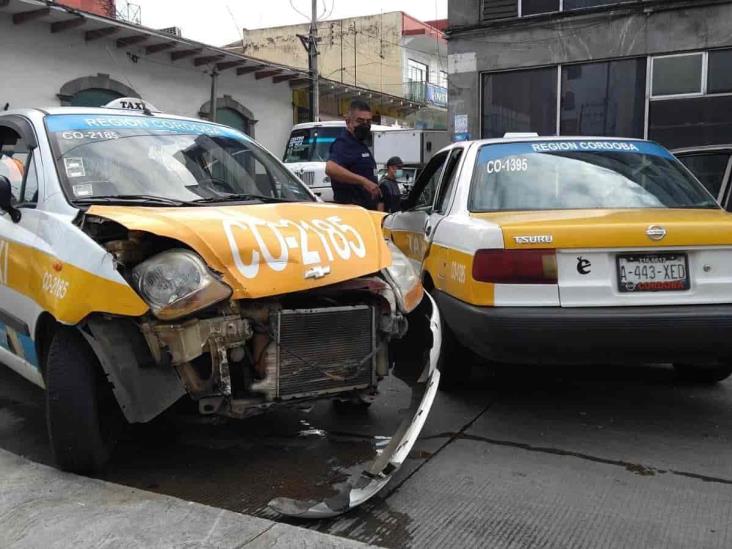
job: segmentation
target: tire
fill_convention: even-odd
[[[440,372],[440,389],[446,391],[455,390],[467,385],[470,381],[472,372],[472,367],[474,360],[474,355],[458,341],[456,337],[444,320],[442,322],[442,346],[438,362],[437,367]]]
[[[695,383],[712,384],[720,382],[728,378],[732,373],[732,363],[717,364],[719,365],[706,366],[686,364],[674,364],[674,368],[677,376],[680,380]]]
[[[124,421],[109,383],[106,378],[95,354],[80,332],[76,328],[62,327],[55,332],[49,348],[46,366],[46,416],[51,448],[55,462],[60,469],[81,474],[93,473],[102,469],[109,459]]]

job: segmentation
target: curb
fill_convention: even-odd
[[[374,546],[289,525],[98,480],[62,472],[53,468],[32,462],[4,450],[0,450],[0,537],[3,547],[24,548],[150,547],[221,548],[365,548]]]

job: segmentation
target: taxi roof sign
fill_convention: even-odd
[[[148,113],[157,112],[161,112],[161,111],[149,103],[139,98],[127,97],[122,97],[114,100],[104,105],[103,108],[124,110]]]

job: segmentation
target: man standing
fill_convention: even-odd
[[[402,171],[403,163],[400,157],[394,156],[387,161],[386,167],[387,171],[379,183],[382,198],[378,209],[387,213],[393,213],[400,210],[401,198],[401,191],[398,182],[399,172]]]
[[[334,142],[331,146],[329,159],[326,165],[326,175],[330,177],[336,203],[359,205],[367,209],[376,210],[379,202],[380,192],[376,177],[376,164],[368,145],[371,132],[372,113],[369,104],[359,100],[354,100],[350,106],[346,121],[346,129]]]

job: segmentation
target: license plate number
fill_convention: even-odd
[[[688,259],[686,254],[629,254],[617,256],[618,283],[619,291],[625,293],[671,291],[684,291],[690,288],[688,269]]]

